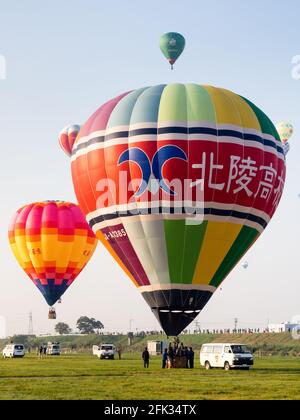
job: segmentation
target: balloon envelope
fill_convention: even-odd
[[[246,261],[242,263],[242,267],[245,269],[247,269],[249,265],[247,261]]]
[[[185,39],[181,34],[174,32],[170,32],[165,34],[160,38],[160,48],[162,52],[171,65],[172,67],[174,63],[175,63],[182,53],[185,47]]]
[[[97,240],[77,205],[71,203],[51,201],[47,202],[39,202],[24,206],[15,213],[9,228],[9,239],[12,250],[19,264],[41,292],[47,303],[51,306],[55,304],[73,282],[91,258],[96,247]]]
[[[233,268],[265,229],[273,215],[280,200],[285,180],[285,158],[278,134],[270,119],[250,101],[227,90],[193,84],[171,84],[144,88],[123,94],[108,102],[98,109],[82,128],[72,153],[72,172],[74,185],[79,204],[94,232],[140,291],[168,335],[177,335],[198,315]]]
[[[72,152],[73,146],[80,130],[80,126],[78,125],[68,125],[60,132],[59,137],[59,143],[63,151],[69,156],[71,156]]]
[[[292,137],[294,129],[293,130],[293,125],[288,122],[281,122],[276,125],[276,128],[280,137],[281,141],[284,143],[288,142],[288,140]]]

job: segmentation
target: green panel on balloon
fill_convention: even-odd
[[[263,133],[271,135],[281,143],[281,141],[278,133],[274,125],[271,120],[267,117],[265,113],[258,108],[257,106],[247,99],[243,97],[242,97],[247,103],[251,108],[255,114],[259,122]]]
[[[210,284],[211,286],[218,287],[229,273],[259,236],[260,234],[255,229],[244,226],[241,231],[239,235],[226,256],[221,265],[214,276]]]
[[[164,224],[165,226],[165,234],[168,257],[170,279],[171,283],[177,283],[192,284],[195,269],[199,256],[202,244],[204,239],[207,226],[207,222],[203,222],[202,224],[192,225],[186,225],[186,220],[165,220]]]

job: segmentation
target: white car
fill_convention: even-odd
[[[25,348],[23,344],[9,344],[5,346],[2,353],[4,358],[23,358],[25,355]]]
[[[94,355],[101,359],[114,359],[116,352],[116,347],[112,344],[103,344],[99,346],[96,346],[98,345],[93,346],[93,355]]]
[[[52,343],[48,343],[47,350],[47,355],[55,356],[59,356],[61,355],[61,351],[60,344],[56,342]]]
[[[209,344],[203,344],[200,353],[200,365],[205,367],[208,370],[212,368],[222,368],[226,370],[235,369],[237,368],[250,370],[249,369],[254,363],[253,355],[250,350],[246,346],[242,344],[222,343],[211,343]]]

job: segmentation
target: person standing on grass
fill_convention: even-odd
[[[39,351],[39,357],[42,358],[44,351],[44,350],[43,346],[40,346]]]
[[[163,353],[162,358],[162,368],[165,369],[167,365],[168,357],[168,349],[166,348]]]
[[[144,368],[149,368],[150,355],[148,350],[146,346],[142,354],[142,358],[144,362]]]
[[[189,349],[189,360],[188,365],[189,363],[189,368],[192,369],[194,368],[194,352],[191,346]]]
[[[173,365],[175,354],[174,350],[171,343],[170,343],[168,351],[169,367],[171,368]]]
[[[117,352],[118,354],[119,360],[121,360],[122,352],[122,348],[120,346],[117,348]]]

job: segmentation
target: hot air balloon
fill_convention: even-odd
[[[292,136],[294,130],[292,124],[291,124],[288,122],[281,122],[276,125],[276,128],[282,142],[283,143],[287,143]]]
[[[173,66],[184,50],[185,46],[185,39],[181,34],[174,32],[170,32],[165,34],[160,38],[160,48],[162,52],[170,64],[171,65],[171,69],[173,69]]]
[[[59,143],[63,151],[69,156],[71,156],[74,143],[77,137],[80,130],[80,126],[78,125],[68,125],[60,132],[59,137]]]
[[[83,269],[90,259],[96,247],[97,240],[93,232],[88,225],[79,207],[72,203],[56,201],[46,201],[27,205],[18,210],[13,217],[9,229],[9,239],[12,250],[17,260],[23,269],[40,291],[50,307],[49,318],[54,320],[56,316],[53,306],[61,297]]]
[[[246,270],[247,269],[249,265],[247,261],[244,261],[242,264],[242,268],[244,268]]]
[[[98,109],[82,128],[74,146],[71,159],[73,181],[79,204],[93,231],[138,288],[168,336],[176,336],[193,321],[228,275],[268,225],[280,201],[285,181],[285,155],[276,129],[268,117],[250,101],[228,90],[194,84],[170,84],[143,88],[126,93],[108,102]]]

